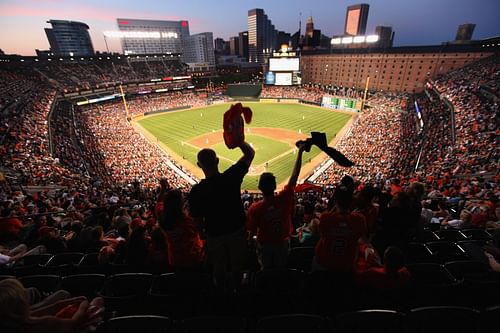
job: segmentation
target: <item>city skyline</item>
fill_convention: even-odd
[[[91,38],[96,51],[107,51],[102,31],[117,30],[116,19],[120,17],[142,19],[175,20],[189,20],[191,33],[213,32],[214,38],[221,37],[226,40],[242,31],[247,30],[247,11],[254,8],[262,8],[278,29],[292,34],[298,30],[300,12],[302,23],[302,32],[305,32],[305,23],[309,15],[313,17],[316,28],[329,37],[343,33],[347,6],[367,2],[370,6],[366,33],[373,33],[377,25],[392,26],[396,33],[394,46],[413,45],[433,45],[454,39],[458,26],[464,23],[476,23],[473,39],[480,39],[500,35],[500,25],[497,21],[497,14],[500,10],[500,2],[493,0],[480,0],[472,2],[468,0],[440,0],[404,1],[396,2],[388,0],[356,1],[317,1],[309,4],[296,0],[267,2],[260,0],[247,0],[234,3],[228,0],[224,0],[209,2],[196,0],[186,1],[171,0],[165,1],[144,0],[140,2],[119,2],[115,0],[103,1],[89,0],[85,2],[69,0],[0,0],[0,47],[6,54],[35,55],[35,49],[47,50],[50,46],[43,30],[50,25],[46,22],[51,19],[80,21],[89,25]],[[109,50],[115,52],[122,52],[119,40],[108,41]]]

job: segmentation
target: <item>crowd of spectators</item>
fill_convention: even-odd
[[[107,184],[129,184],[136,181],[147,187],[155,187],[158,178],[166,177],[172,185],[179,188],[186,187],[188,183],[183,178],[173,171],[169,164],[170,160],[156,144],[149,141],[132,127],[126,118],[125,110],[121,104],[113,104],[98,106],[92,105],[84,109],[79,109],[76,118],[76,123],[79,130],[79,140],[81,144],[84,158],[95,175]]]
[[[315,192],[296,193],[291,241],[294,246],[302,245],[317,246],[316,256],[322,257],[310,267],[336,270],[328,246],[335,243],[325,223],[339,214],[355,220],[358,226],[349,242],[348,260],[341,262],[353,283],[383,289],[398,288],[407,283],[411,272],[404,267],[402,257],[409,254],[409,244],[425,228],[459,228],[500,229],[498,173],[498,103],[483,93],[484,86],[490,91],[497,91],[500,74],[496,57],[451,73],[432,82],[435,90],[411,97],[419,104],[424,126],[420,127],[413,105],[406,95],[375,93],[336,147],[357,165],[347,171],[334,164],[316,179]],[[160,148],[135,131],[128,121],[123,106],[117,103],[84,106],[75,110],[69,103],[59,103],[49,118],[56,92],[48,83],[2,70],[0,89],[2,166],[20,173],[21,185],[58,185],[58,189],[34,190],[22,189],[0,178],[0,266],[11,267],[22,265],[24,256],[34,252],[55,254],[67,252],[98,253],[98,262],[106,263],[173,268],[189,266],[195,269],[203,268],[204,230],[190,219],[183,201],[191,185],[172,169],[172,161]],[[129,101],[131,115],[181,106],[206,105],[207,94],[179,91],[155,97],[136,98]],[[264,87],[262,98],[296,98],[319,103],[325,88],[311,87]],[[498,269],[499,248],[494,242],[488,250],[487,259],[493,270]],[[246,210],[262,198],[246,193],[241,196]],[[139,75],[146,75],[154,67],[134,64],[129,66]],[[196,247],[194,257],[185,262],[186,243]],[[165,207],[174,207],[177,215],[165,220]],[[49,119],[51,123],[54,156],[49,151]],[[69,70],[78,82],[78,70],[67,67],[57,75]],[[98,71],[84,66],[86,70]]]
[[[195,107],[207,105],[207,93],[202,93],[187,91],[177,91],[172,93],[156,95],[152,95],[140,96],[137,98],[127,100],[130,115],[143,114],[149,112],[181,107]]]
[[[98,56],[91,59],[82,59],[78,58],[57,60],[59,59],[55,58],[50,61],[43,59],[41,61],[31,63],[31,74],[37,76],[42,76],[55,88],[60,91],[68,92],[72,92],[97,88],[102,88],[124,83],[143,82],[148,82],[152,79],[161,79],[165,77],[180,76],[185,75],[185,68],[177,58],[149,58],[133,59],[125,57],[116,57]],[[10,76],[26,69],[25,65],[15,65],[11,63],[10,68],[6,68]]]

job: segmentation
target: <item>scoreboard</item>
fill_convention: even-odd
[[[286,46],[283,46],[280,52],[273,53],[273,57],[269,58],[267,69],[264,82],[268,85],[286,86],[297,85],[301,85],[300,64],[300,59],[295,52],[290,52]]]
[[[348,98],[336,96],[323,96],[321,106],[330,108],[335,109],[343,110],[360,111],[361,107],[362,101],[358,99]]]

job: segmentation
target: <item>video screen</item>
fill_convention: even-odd
[[[287,86],[292,85],[292,73],[275,73],[275,85]]]
[[[269,61],[269,70],[272,71],[299,71],[300,64],[299,59],[300,58],[270,58]]]

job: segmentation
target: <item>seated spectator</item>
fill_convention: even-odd
[[[406,267],[404,267],[404,256],[402,251],[396,247],[390,247],[387,248],[384,254],[384,265],[380,264],[378,257],[371,248],[366,248],[363,254],[365,263],[364,265],[358,265],[355,275],[355,279],[359,285],[377,289],[396,289],[404,286],[410,281],[410,273]]]
[[[70,333],[84,331],[101,320],[104,307],[102,298],[96,298],[89,303],[84,297],[78,297],[61,300],[43,307],[39,307],[35,310],[31,311],[28,298],[28,294],[20,282],[14,279],[7,279],[0,282],[0,327],[3,332],[22,333],[48,332],[61,333]]]
[[[28,251],[26,244],[21,244],[10,250],[0,245],[0,267],[9,265],[12,265],[19,260],[26,256],[32,255],[36,255],[41,254],[46,252],[46,248],[41,245],[34,248]]]
[[[460,214],[460,215],[459,219],[446,219],[441,222],[442,227],[448,227],[456,229],[461,229],[470,228],[472,224],[472,215],[467,209],[463,209]]]
[[[491,269],[495,272],[496,272],[500,273],[500,263],[497,261],[493,255],[487,252],[484,252],[489,264]]]
[[[297,229],[297,235],[300,246],[316,246],[320,238],[319,228],[320,220],[317,218],[312,218],[309,223]]]

